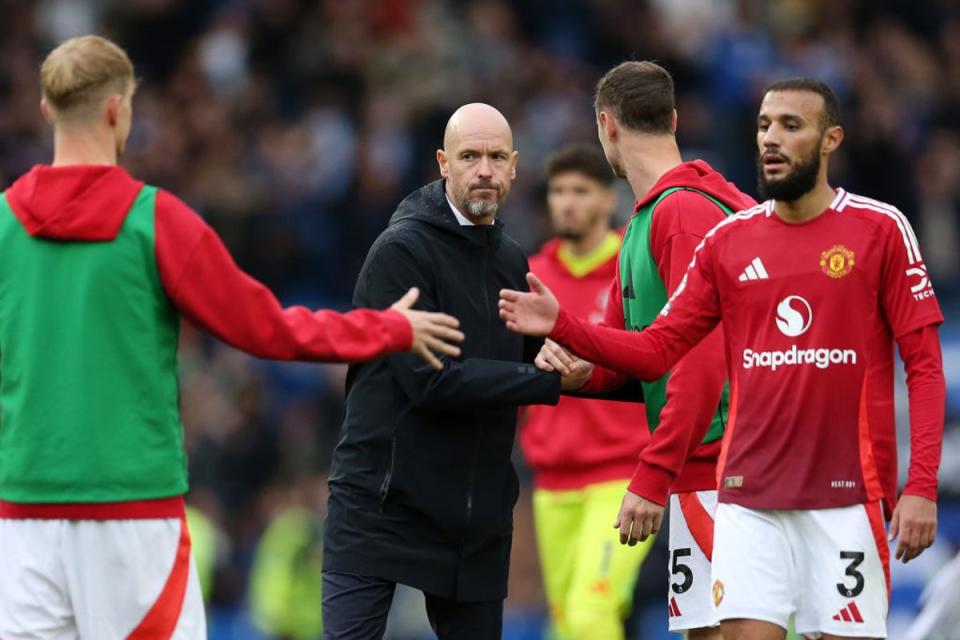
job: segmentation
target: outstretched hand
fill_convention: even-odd
[[[526,279],[530,289],[529,293],[506,289],[500,291],[499,311],[500,318],[504,320],[508,329],[517,333],[533,336],[547,336],[552,330],[559,314],[560,307],[556,298],[548,288],[532,273],[527,273]]]
[[[436,354],[458,357],[461,351],[456,345],[464,340],[464,334],[458,330],[459,322],[455,317],[443,313],[419,311],[411,308],[419,296],[419,290],[414,286],[391,307],[405,316],[410,323],[413,331],[413,341],[410,351],[418,354],[435,369],[439,370],[443,368],[443,364]]]

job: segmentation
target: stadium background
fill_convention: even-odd
[[[914,223],[947,318],[943,333],[949,407],[941,482],[941,534],[937,545],[912,565],[895,567],[891,638],[914,616],[921,587],[960,544],[960,362],[958,214],[960,186],[960,2],[927,0],[527,0],[522,2],[405,0],[0,0],[0,187],[51,156],[51,137],[38,112],[38,62],[57,41],[91,31],[113,38],[130,52],[142,84],[136,97],[134,128],[123,163],[134,175],[181,195],[219,231],[241,266],[270,286],[284,302],[345,308],[367,249],[403,195],[437,175],[434,157],[446,118],[461,103],[480,99],[501,108],[512,124],[520,155],[519,176],[502,215],[509,232],[531,253],[548,236],[541,168],[545,154],[572,140],[596,140],[590,90],[604,70],[625,59],[655,59],[673,72],[678,90],[679,139],[685,158],[702,157],[754,195],[754,124],[760,89],[772,78],[813,75],[832,84],[842,101],[847,139],[833,163],[833,183],[898,205]],[[198,554],[204,556],[212,638],[272,638],[263,627],[297,629],[287,637],[310,637],[319,608],[315,570],[319,545],[317,526],[325,501],[324,476],[339,429],[345,367],[278,364],[251,359],[187,328],[182,335],[182,400],[193,487],[190,500],[202,518],[194,528]],[[538,638],[545,613],[526,490],[518,506],[505,638]],[[639,582],[635,637],[664,638],[666,560],[653,553]],[[425,617],[413,594],[403,593],[391,618],[391,638],[424,638]],[[622,184],[621,221],[628,215],[631,198]],[[905,439],[903,402],[899,422]]]

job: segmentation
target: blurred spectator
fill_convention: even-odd
[[[51,142],[39,113],[36,71],[43,54],[61,39],[91,30],[113,38],[128,49],[145,83],[135,99],[136,121],[124,163],[135,175],[180,194],[209,219],[243,267],[270,285],[288,303],[346,306],[364,256],[398,200],[431,177],[444,118],[453,106],[478,99],[493,103],[514,123],[520,171],[503,216],[511,235],[532,252],[548,234],[538,174],[544,155],[571,141],[596,139],[591,91],[602,70],[626,58],[655,58],[674,72],[681,109],[681,143],[753,194],[755,111],[760,89],[774,77],[814,74],[831,83],[841,97],[848,137],[834,168],[836,183],[898,205],[915,224],[949,321],[960,297],[960,32],[960,5],[946,0],[551,0],[511,3],[500,0],[92,0],[0,1],[0,187],[50,155]],[[182,337],[184,418],[197,503],[228,540],[215,567],[211,601],[216,609],[242,605],[254,546],[275,512],[262,506],[262,497],[327,468],[342,416],[342,368],[282,366],[255,361],[187,330]],[[537,570],[520,562],[511,578],[511,592],[528,609],[541,594]],[[518,515],[515,554],[528,554],[532,533]],[[946,474],[944,491],[960,494],[960,472]]]

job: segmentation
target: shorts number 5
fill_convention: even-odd
[[[693,573],[690,567],[679,562],[679,558],[691,556],[691,548],[679,548],[674,550],[671,563],[671,571],[673,575],[683,574],[683,581],[678,584],[671,584],[671,588],[675,594],[682,594],[689,590],[693,582]]]

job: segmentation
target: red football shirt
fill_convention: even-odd
[[[839,190],[825,213],[801,225],[784,222],[774,211],[772,200],[728,218],[704,237],[684,281],[649,330],[633,334],[602,328],[588,328],[562,312],[551,336],[585,358],[642,378],[656,378],[722,320],[731,386],[731,412],[718,467],[720,500],[758,509],[805,509],[837,507],[881,499],[896,500],[889,486],[896,467],[893,404],[893,343],[920,329],[940,324],[943,319],[909,223],[895,207]],[[934,498],[943,426],[933,410],[931,419],[913,425],[910,479],[918,494]],[[916,398],[911,385],[911,416]]]

